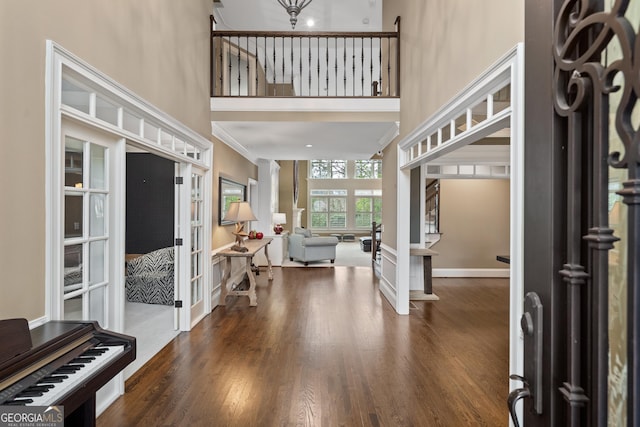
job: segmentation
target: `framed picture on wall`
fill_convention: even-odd
[[[224,219],[231,203],[235,201],[246,201],[246,185],[235,182],[226,178],[220,177],[219,180],[219,225],[225,225],[236,224],[232,221],[224,221]]]

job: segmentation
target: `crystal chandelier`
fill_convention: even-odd
[[[290,21],[292,25],[292,29],[294,29],[297,22],[297,18],[299,14],[312,0],[278,0],[279,3],[285,8],[287,12],[290,16]]]

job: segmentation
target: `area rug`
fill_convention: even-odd
[[[312,262],[309,262],[308,267],[323,267],[346,266],[371,267],[372,263],[371,252],[365,252],[360,249],[359,242],[340,242],[336,247],[336,258],[333,264],[328,260]],[[290,261],[287,256],[283,261],[282,267],[305,267],[304,262]]]

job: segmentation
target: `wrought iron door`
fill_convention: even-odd
[[[531,0],[525,6],[525,292],[528,298],[537,297],[538,304],[530,304],[529,318],[523,318],[525,338],[525,368],[522,379],[526,384],[511,397],[525,397],[524,418],[526,425],[606,426],[610,422],[616,425],[640,426],[640,328],[640,144],[638,98],[640,94],[640,43],[636,43],[640,11],[636,1],[559,0],[540,2]],[[620,360],[610,336],[611,326],[625,317],[624,308],[628,314],[625,326],[627,351]],[[542,318],[537,324],[531,316],[538,309]],[[617,403],[626,401],[626,413],[618,413],[624,406]],[[534,332],[542,349],[535,347]]]

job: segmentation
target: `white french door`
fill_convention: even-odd
[[[191,300],[190,304],[191,310],[191,323],[195,319],[199,319],[204,315],[205,311],[204,289],[205,285],[205,250],[204,242],[205,238],[204,229],[204,214],[205,210],[204,199],[204,174],[193,167],[191,175],[191,213],[190,224],[191,252],[190,257],[191,265],[190,284]]]
[[[210,217],[209,202],[206,195],[211,191],[207,182],[208,173],[190,164],[182,163],[177,166],[177,175],[181,177],[182,184],[177,186],[176,197],[176,228],[175,233],[181,244],[176,247],[178,264],[176,270],[176,280],[187,285],[176,289],[181,308],[175,314],[180,320],[179,328],[183,330],[190,330],[192,326],[199,322],[210,309],[210,304],[204,297],[207,292],[208,273],[210,253],[207,249],[210,245],[206,218]]]
[[[54,257],[58,273],[54,285],[56,297],[52,305],[52,318],[67,320],[96,320],[103,327],[117,330],[120,326],[114,311],[118,308],[116,296],[122,287],[123,269],[120,261],[124,257],[122,243],[117,228],[124,220],[122,181],[121,175],[117,169],[123,150],[124,140],[71,122],[63,122],[62,126],[60,162],[60,216],[57,245],[60,249],[58,256]]]

